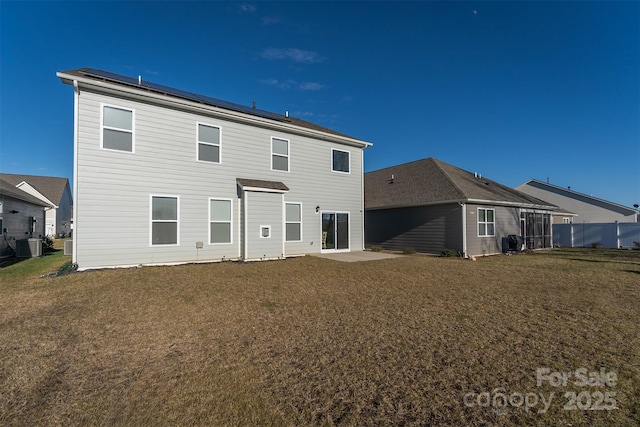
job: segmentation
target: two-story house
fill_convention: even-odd
[[[311,253],[360,250],[364,249],[363,152],[369,143],[302,120],[183,91],[95,69],[85,68],[56,73],[60,80],[74,87],[74,231],[73,258],[80,270],[107,267],[171,264],[223,260],[255,260],[278,259]]]

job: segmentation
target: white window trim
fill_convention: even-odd
[[[272,234],[271,233],[271,225],[260,225],[259,230],[259,238],[262,239],[270,239]],[[262,234],[262,230],[265,228],[269,229],[268,230],[268,236],[263,236]]]
[[[330,165],[331,171],[335,173],[344,174],[350,174],[352,169],[351,164],[351,152],[348,150],[344,150],[333,148],[331,150]],[[349,170],[348,172],[337,170],[334,169],[333,159],[334,153],[334,151],[338,151],[348,153],[349,157]]]
[[[303,212],[302,203],[300,202],[285,202],[285,216],[284,214],[285,221],[284,238],[286,243],[290,243],[301,242],[303,241],[303,225],[302,227],[303,219]],[[300,221],[287,221],[286,218],[286,205],[288,204],[292,204],[299,205],[300,213]],[[289,224],[295,224],[300,224],[300,239],[298,240],[287,240],[286,237],[286,225]]]
[[[131,108],[112,104],[100,103],[100,148],[103,150],[120,153],[124,153],[135,154],[135,110]],[[118,150],[104,147],[104,129],[108,129],[123,132],[130,132],[132,136],[132,150],[130,151]],[[112,127],[104,125],[104,107],[108,107],[132,112],[132,130],[127,129]]]
[[[208,200],[208,222],[207,220],[208,228],[208,245],[212,246],[229,245],[233,244],[233,207],[233,200],[228,198],[210,197]],[[219,242],[211,243],[211,224],[215,222],[216,223],[227,223],[227,221],[211,221],[211,201],[215,201],[229,201],[231,210],[230,215],[230,220],[228,221],[230,225],[230,242]]]
[[[171,247],[180,246],[180,197],[176,195],[160,194],[150,194],[149,201],[149,247]],[[177,201],[177,209],[176,213],[177,219],[175,220],[153,220],[153,197],[175,198]],[[153,244],[153,222],[177,222],[176,233],[176,244]]]
[[[495,208],[478,208],[477,211],[477,223],[476,230],[478,237],[495,237],[496,227],[496,219]],[[487,234],[481,235],[479,232],[479,225],[481,224],[485,224],[485,234],[487,229],[486,225],[489,224],[493,224],[493,234]],[[489,210],[493,211],[493,221],[486,221],[487,215],[486,216],[486,211],[490,211]],[[479,212],[481,210],[485,210],[485,221],[480,221],[480,217]]]
[[[196,122],[196,161],[209,164],[222,164],[222,127],[220,126],[202,122]],[[201,141],[199,139],[199,127],[200,125],[217,128],[219,132],[219,143],[217,144]],[[215,162],[204,160],[199,160],[199,145],[201,144],[219,147],[219,161]]]
[[[271,170],[277,172],[284,172],[288,173],[291,169],[291,144],[289,139],[279,137],[275,137],[271,136],[271,155],[270,159],[271,163]],[[273,149],[274,145],[274,139],[276,139],[287,142],[287,150],[288,154],[286,155],[275,153]],[[273,169],[273,156],[283,157],[287,157],[287,170]]]

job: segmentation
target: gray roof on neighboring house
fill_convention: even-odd
[[[526,194],[494,181],[459,168],[434,158],[428,158],[365,173],[365,208],[372,209],[412,206],[458,202],[489,202],[496,204],[553,209],[554,205]]]
[[[0,173],[0,178],[14,186],[14,187],[24,181],[30,185],[52,202],[58,206],[60,203],[65,189],[68,182],[67,178],[15,174]]]
[[[36,205],[45,207],[49,205],[37,198],[17,188],[9,182],[5,180],[0,177],[0,195]]]
[[[559,208],[555,210],[554,209],[554,214],[561,214],[571,216],[578,216],[578,214],[572,212],[565,209]]]
[[[637,212],[633,208],[585,194],[570,189],[545,182],[535,179],[531,179],[517,187],[529,186],[537,188],[577,200],[581,200],[601,207],[625,212],[629,215],[635,214]]]

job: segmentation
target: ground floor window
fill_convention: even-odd
[[[492,208],[478,208],[478,236],[482,237],[495,236],[495,210]]]
[[[179,202],[178,197],[172,196],[151,196],[151,245],[178,245],[179,213]]]
[[[210,199],[209,214],[209,241],[211,244],[232,243],[232,201],[229,199]]]
[[[285,208],[285,216],[286,242],[298,242],[302,240],[302,228],[301,205],[300,203],[286,203]]]

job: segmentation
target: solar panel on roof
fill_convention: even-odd
[[[146,81],[141,81],[139,85],[138,79],[125,76],[101,70],[90,68],[82,69],[83,73],[90,76],[101,78],[111,81],[146,88],[155,91],[193,101],[204,103],[204,104],[231,110],[278,121],[286,121],[279,115],[263,110],[261,110],[230,102],[185,91],[154,83]]]

